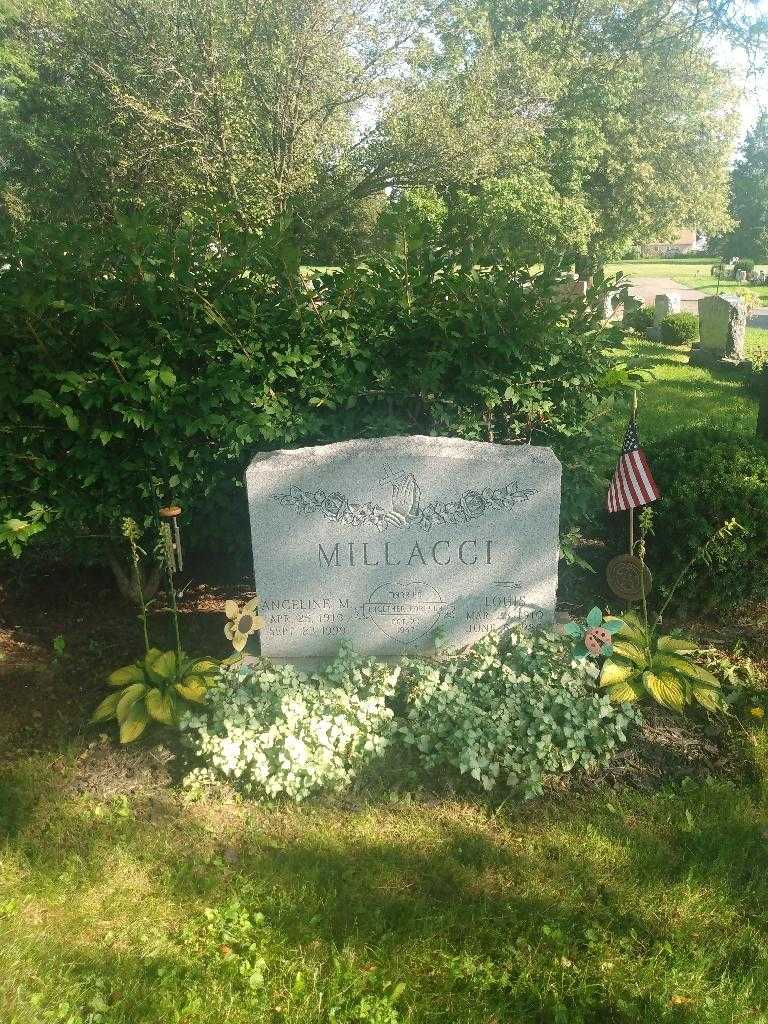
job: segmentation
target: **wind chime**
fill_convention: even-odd
[[[164,507],[159,509],[160,523],[160,532],[167,564],[171,573],[180,572],[183,568],[183,558],[178,519],[182,511],[181,507],[174,505]]]
[[[612,558],[606,568],[606,576],[609,587],[616,596],[629,603],[640,600],[649,594],[652,586],[652,577],[646,565],[635,553],[634,509],[644,506],[659,498],[660,493],[652,475],[645,453],[640,445],[637,427],[637,391],[633,390],[630,418],[616,469],[609,488],[606,505],[609,512],[627,511],[629,515],[629,552]]]

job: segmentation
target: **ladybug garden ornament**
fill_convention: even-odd
[[[613,654],[612,635],[618,632],[624,625],[623,621],[613,617],[604,621],[601,610],[597,607],[593,607],[588,614],[585,623],[575,622],[569,622],[564,627],[565,634],[579,641],[574,646],[573,654],[576,658],[604,656],[608,657]]]

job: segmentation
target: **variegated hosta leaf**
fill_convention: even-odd
[[[642,646],[624,639],[620,639],[621,633],[616,635],[613,641],[614,654],[619,657],[629,661],[639,668],[646,668],[648,665],[648,660],[646,652]]]
[[[166,651],[160,653],[150,661],[146,662],[148,675],[153,682],[158,685],[166,685],[171,682],[176,678],[177,668],[177,657],[175,651]]]
[[[699,649],[697,645],[691,641],[681,638],[669,636],[662,636],[658,638],[656,646],[658,651],[663,653],[686,652],[692,652]]]
[[[147,686],[143,684],[133,684],[124,690],[116,707],[116,714],[118,721],[122,724],[125,720],[133,703],[141,699],[147,690]]]
[[[136,663],[119,668],[111,673],[108,678],[109,685],[122,687],[132,684],[141,683],[145,681],[145,675],[143,665]]]
[[[118,691],[107,696],[97,707],[92,715],[91,722],[106,721],[116,716],[117,706],[123,695],[122,691]]]
[[[120,726],[120,739],[121,743],[129,743],[137,739],[143,732],[148,722],[147,708],[143,699],[139,699],[132,704],[126,716]]]
[[[653,659],[653,670],[659,669],[670,670],[685,676],[690,679],[706,686],[720,688],[720,682],[711,672],[681,656],[669,654],[656,654]]]
[[[661,704],[673,710],[682,710],[685,702],[684,683],[671,672],[662,672],[658,674],[648,671],[643,673],[642,682],[650,694]]]
[[[616,635],[620,638],[631,641],[642,648],[645,644],[645,631],[638,617],[633,612],[628,612],[620,619],[615,616],[606,616],[604,623],[612,632],[614,623],[621,622],[621,626],[618,630]]]
[[[630,702],[635,700],[641,695],[642,689],[639,683],[639,673],[635,673],[633,676],[624,681],[618,682],[610,686],[608,690],[609,699],[615,702]]]
[[[716,711],[721,710],[722,704],[719,693],[717,690],[710,687],[698,685],[694,683],[691,688],[693,696],[698,703],[706,709],[710,711]]]
[[[187,700],[197,703],[202,703],[207,689],[204,679],[198,676],[189,676],[181,683],[176,684],[175,688],[178,693]]]
[[[600,686],[609,686],[624,682],[632,676],[638,674],[638,669],[631,663],[623,660],[615,659],[609,659],[603,665],[600,677]]]
[[[219,668],[219,663],[211,659],[203,658],[192,663],[189,668],[189,674],[205,677],[215,676]]]
[[[153,719],[167,725],[172,725],[176,724],[173,704],[169,696],[164,694],[157,688],[152,688],[147,693],[145,697],[145,703],[149,716]]]

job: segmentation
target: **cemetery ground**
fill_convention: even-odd
[[[696,1021],[717,1024],[766,1021],[768,1010],[768,741],[761,725],[727,732],[651,710],[642,736],[610,768],[589,779],[575,777],[529,804],[446,789],[436,792],[375,783],[349,797],[297,806],[241,802],[225,791],[195,803],[177,789],[181,754],[161,731],[134,747],[120,748],[83,723],[101,693],[105,667],[123,664],[137,653],[135,615],[97,571],[42,576],[28,569],[0,592],[0,634],[7,656],[0,666],[0,1009],[1,1024],[129,1024],[233,1022],[334,1022],[344,1024],[456,1021],[474,1024]],[[631,337],[616,358],[635,357],[655,374],[641,397],[641,435],[647,446],[679,427],[726,421],[746,435],[754,433],[755,401],[735,376],[687,366],[687,352]],[[191,653],[225,654],[222,607],[225,597],[250,597],[247,580],[187,587],[180,607]],[[741,642],[763,667],[768,661],[764,608],[732,627],[688,622],[691,631],[707,628],[726,651]],[[597,457],[614,461],[627,416],[617,409]],[[155,613],[157,642],[170,642],[170,623]],[[749,347],[768,347],[764,332],[752,332]]]
[[[682,286],[713,294],[718,291],[717,278],[711,275],[711,267],[718,261],[703,257],[699,259],[689,258],[667,259],[647,259],[618,262],[607,267],[606,272],[610,274],[619,271],[630,277],[648,277],[671,278]],[[764,306],[768,306],[768,285],[762,285],[745,282],[744,286],[757,294],[762,301]],[[719,287],[720,292],[726,292],[736,286],[735,281],[721,280]],[[768,267],[761,265],[757,269],[765,271]]]

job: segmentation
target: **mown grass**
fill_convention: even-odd
[[[763,790],[714,781],[651,794],[612,791],[515,807],[445,798],[274,808],[232,803],[185,804],[176,796],[101,804],[60,791],[69,766],[31,757],[2,776],[0,794],[0,1018],[6,1024],[87,1024],[315,1022],[390,1024],[422,1022],[577,1024],[690,1021],[724,1024],[764,1020],[768,997],[768,845]]]
[[[757,404],[755,397],[746,390],[742,377],[732,371],[689,366],[689,348],[677,348],[631,335],[626,337],[624,347],[615,353],[618,359],[648,371],[652,375],[641,389],[639,413],[642,439],[646,442],[698,427],[721,427],[726,431],[753,436],[756,428]],[[748,355],[755,355],[758,348],[768,349],[768,331],[754,329],[748,333]],[[608,431],[616,441],[626,427],[626,409],[618,405]]]
[[[614,273],[620,270],[628,276],[666,277],[671,278],[684,286],[714,293],[718,291],[717,280],[710,272],[715,260],[702,258],[701,260],[654,260],[624,261],[609,265],[605,270],[609,273]],[[743,286],[755,292],[762,300],[768,306],[768,285],[755,285],[749,282],[744,282]],[[735,282],[723,280],[720,284],[719,291],[724,292],[735,286]],[[760,265],[758,269],[765,271],[768,267]]]

